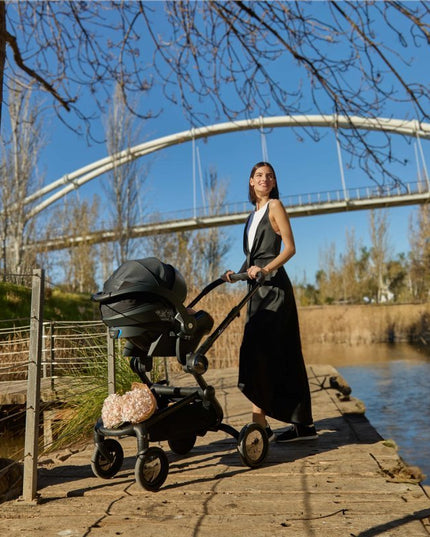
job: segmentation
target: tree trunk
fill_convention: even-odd
[[[0,128],[1,126],[2,115],[3,101],[3,91],[4,73],[6,58],[6,41],[5,37],[6,33],[6,9],[5,2],[0,2]]]

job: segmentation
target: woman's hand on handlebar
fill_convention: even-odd
[[[266,270],[261,267],[256,266],[252,266],[247,269],[248,278],[253,279],[257,279],[259,274],[262,273],[260,277],[264,278],[268,273]]]
[[[235,272],[231,270],[227,270],[221,277],[224,281],[226,281],[230,283],[235,283],[231,280],[230,276],[233,274],[235,274]]]
[[[221,277],[222,280],[230,283],[234,283],[238,281],[246,281],[252,279],[256,280],[258,284],[259,283],[263,283],[268,273],[265,269],[260,267],[252,266],[245,272],[240,273],[236,273],[228,269]]]

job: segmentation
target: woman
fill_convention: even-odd
[[[259,162],[252,169],[249,181],[249,199],[255,206],[255,210],[248,219],[244,234],[244,252],[247,258],[240,271],[247,271],[249,279],[254,280],[261,271],[265,277],[264,283],[248,304],[247,318],[240,353],[238,386],[253,405],[253,421],[264,427],[271,442],[275,436],[266,420],[266,416],[294,425],[276,437],[277,442],[315,439],[317,435],[312,418],[310,391],[302,353],[297,311],[292,286],[283,266],[295,253],[295,243],[288,216],[280,200],[275,171],[268,162]],[[234,272],[228,270],[223,278],[231,283],[230,275]]]

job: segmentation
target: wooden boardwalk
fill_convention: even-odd
[[[79,380],[75,377],[57,377],[52,382],[51,378],[41,378],[41,395],[40,399],[43,403],[52,404],[67,401],[67,395],[74,386],[79,385]],[[7,405],[25,405],[27,397],[27,380],[15,380],[11,381],[0,381],[0,406]]]
[[[172,454],[164,441],[161,445],[168,455],[170,470],[166,482],[157,494],[145,491],[136,484],[134,477],[136,442],[132,437],[121,440],[125,453],[124,466],[113,479],[103,480],[92,475],[90,461],[93,449],[91,441],[79,451],[55,454],[40,462],[39,483],[40,503],[30,505],[19,501],[8,501],[0,505],[0,535],[11,537],[98,537],[126,536],[131,537],[233,537],[425,537],[430,535],[430,501],[427,490],[415,480],[416,473],[400,459],[392,443],[384,441],[363,414],[363,404],[352,397],[344,401],[339,391],[330,386],[329,378],[337,373],[330,366],[308,366],[315,420],[319,435],[319,440],[289,444],[272,444],[264,465],[256,470],[241,466],[234,439],[222,433],[208,433],[186,457]],[[237,369],[209,370],[205,377],[215,386],[228,423],[239,429],[250,420],[250,405],[236,387]],[[271,425],[277,431],[286,425],[272,420]],[[183,375],[177,384],[185,385],[191,378]]]

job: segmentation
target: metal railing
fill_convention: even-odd
[[[100,321],[43,321],[42,326],[42,343],[41,374],[42,378],[54,378],[67,374],[72,369],[80,368],[84,371],[98,357],[106,356],[109,343],[105,325]],[[30,338],[30,325],[0,328],[0,381],[27,380],[27,372]]]
[[[283,203],[287,208],[302,207],[308,205],[314,205],[332,203],[344,201],[353,201],[379,199],[391,198],[416,194],[422,194],[430,192],[430,186],[428,181],[416,181],[414,182],[400,183],[393,185],[374,185],[342,189],[337,189],[320,192],[313,192],[287,195],[280,198]],[[161,212],[148,215],[145,223],[153,223],[204,217],[211,216],[231,215],[249,212],[251,205],[249,201],[239,201],[216,206],[202,206],[191,209]]]
[[[11,418],[25,420],[25,434],[23,454],[17,460],[23,462],[22,496],[23,502],[34,503],[37,496],[37,465],[39,453],[39,432],[40,426],[42,381],[43,377],[51,379],[51,388],[55,389],[54,381],[71,372],[81,375],[89,374],[94,361],[101,357],[107,362],[108,393],[115,391],[115,347],[112,340],[108,336],[106,328],[100,321],[84,322],[43,322],[44,298],[44,270],[33,270],[30,321],[29,325],[22,319],[15,323],[11,320],[12,327],[1,327],[0,332],[0,379],[7,390],[2,396],[5,400],[10,399],[15,410],[0,418],[4,429],[7,429],[7,420]],[[25,408],[18,409],[14,391],[15,380],[19,384],[18,391],[22,402],[23,381],[26,387]],[[0,475],[8,471],[16,462],[12,461],[9,465],[2,469]]]

